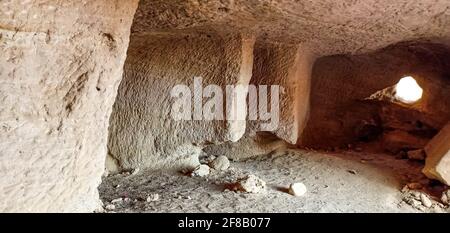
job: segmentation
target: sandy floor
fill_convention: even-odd
[[[157,171],[141,171],[136,174],[119,174],[105,177],[99,189],[102,200],[105,206],[110,205],[108,212],[449,212],[448,208],[437,202],[444,186],[431,182],[423,177],[420,172],[421,163],[398,159],[391,156],[351,152],[326,154],[318,152],[290,149],[282,152],[239,162],[232,162],[230,168],[225,171],[214,171],[206,177],[190,177],[179,172]],[[247,174],[253,174],[266,181],[267,189],[265,193],[257,194],[250,194],[225,190],[229,185]],[[433,199],[431,207],[427,208],[419,204],[414,205],[407,201],[407,193],[401,191],[405,184],[415,183],[416,186],[423,186]],[[287,193],[288,185],[293,182],[303,182],[308,188],[307,195],[300,197],[295,197]],[[159,199],[154,201],[147,201],[147,197],[158,193]],[[111,200],[116,208],[112,211]]]

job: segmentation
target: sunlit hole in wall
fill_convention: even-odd
[[[412,104],[420,100],[422,96],[423,92],[423,90],[418,84],[414,78],[410,76],[408,76],[400,79],[400,80],[396,85],[395,90],[396,92],[395,97],[400,101],[407,104]]]

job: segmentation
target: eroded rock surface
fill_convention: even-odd
[[[100,183],[105,164],[108,121],[119,83],[121,79],[131,25],[137,2],[133,0],[125,1],[98,0],[92,1],[7,1],[1,1],[0,14],[0,175],[0,212],[27,212],[92,211],[99,207],[97,187]]]
[[[450,186],[450,123],[447,124],[425,147],[425,152],[427,157],[425,166],[423,170],[424,174],[430,178],[437,179],[446,184]]]

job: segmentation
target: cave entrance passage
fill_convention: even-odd
[[[338,55],[319,58],[316,62],[313,69],[311,92],[311,110],[308,124],[302,136],[302,146],[319,149],[343,149],[356,148],[381,153],[387,153],[397,155],[401,154],[405,157],[408,152],[421,149],[443,128],[450,118],[450,107],[443,103],[450,101],[450,82],[448,74],[450,73],[450,51],[447,46],[440,44],[425,42],[410,41],[392,45],[372,53],[356,55]]]

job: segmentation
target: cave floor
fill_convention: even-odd
[[[262,156],[239,162],[232,162],[230,168],[225,171],[212,171],[207,177],[191,177],[175,171],[140,171],[135,174],[124,173],[104,177],[99,189],[101,199],[105,207],[113,201],[115,209],[103,210],[107,212],[450,212],[450,210],[437,202],[442,185],[430,181],[423,176],[420,171],[422,165],[418,162],[395,158],[389,155],[347,151],[343,152],[328,153],[295,149],[289,149],[279,153]],[[246,174],[253,174],[267,182],[266,193],[250,194],[225,190],[228,185]],[[402,188],[407,184],[420,183],[434,199],[432,207],[428,208],[407,204]],[[301,197],[295,197],[287,193],[287,189],[292,182],[303,182],[308,189],[307,194]],[[147,197],[158,193],[159,199],[155,201],[147,201]]]

